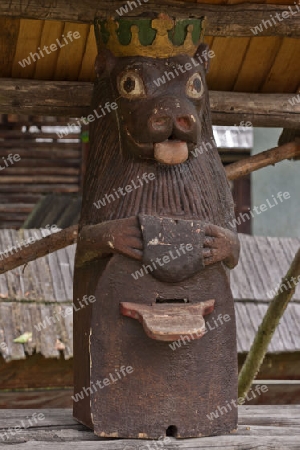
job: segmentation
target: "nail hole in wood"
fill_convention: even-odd
[[[166,436],[175,437],[177,436],[177,431],[178,433],[177,427],[175,425],[171,425],[167,428],[166,432]]]

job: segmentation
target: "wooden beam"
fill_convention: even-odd
[[[127,4],[128,12],[123,15],[137,15],[147,12],[167,12],[171,15],[179,15],[183,17],[196,17],[207,16],[206,34],[213,36],[255,36],[251,29],[261,25],[263,30],[256,33],[260,36],[285,36],[300,37],[300,16],[295,5],[245,4],[226,5],[204,4],[171,0],[160,0],[159,5],[157,0],[141,1],[136,0],[137,8],[130,9]],[[92,23],[95,17],[118,16],[117,9],[128,2],[121,0],[86,0],[82,2],[71,2],[67,0],[60,0],[44,2],[40,0],[1,0],[0,7],[0,15],[5,16],[19,18],[49,20],[55,20],[84,23]],[[281,17],[284,12],[286,18]],[[274,21],[270,20],[273,15]],[[262,21],[265,21],[265,26]]]
[[[1,79],[0,88],[0,113],[7,114],[17,114],[47,116],[86,117],[90,112],[90,104],[92,96],[93,84],[89,82],[72,82],[60,81],[54,82],[19,79]],[[210,91],[210,101],[212,112],[212,120],[214,125],[244,125],[240,122],[251,122],[253,126],[268,127],[279,127],[300,129],[300,103],[296,103],[293,107],[288,101],[293,94],[258,94]]]
[[[264,167],[275,164],[285,159],[294,159],[300,156],[300,143],[298,144],[295,142],[291,142],[280,147],[276,147],[257,154],[250,157],[234,163],[230,164],[225,168],[227,177],[230,180],[234,180],[242,177],[247,175],[252,172]]]
[[[54,82],[17,79],[0,79],[0,112],[4,114],[17,114],[47,116],[53,116],[80,117],[88,112],[90,102],[92,97],[93,83],[69,82],[62,81],[58,82]]]
[[[279,127],[300,129],[300,102],[292,106],[289,101],[295,94],[257,94],[233,92],[220,92],[210,91],[210,102],[212,113],[213,125],[230,125],[234,124],[239,125],[242,121],[247,122],[251,122],[253,126],[264,127]]]
[[[78,226],[74,225],[36,241],[32,244],[28,245],[28,242],[26,242],[27,245],[20,250],[15,247],[8,249],[4,249],[1,255],[0,266],[0,272],[1,274],[13,269],[21,265],[25,265],[29,262],[65,247],[73,244],[77,241],[78,231]],[[14,255],[15,250],[19,250]]]
[[[295,129],[283,129],[278,141],[278,146],[284,145],[284,144],[295,141],[300,143],[300,129],[297,129],[293,128]],[[295,101],[297,96],[300,100],[300,86],[297,91],[297,94],[294,96]],[[300,159],[300,154],[298,158],[295,159]],[[294,104],[298,102],[294,101]]]

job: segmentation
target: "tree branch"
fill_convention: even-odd
[[[0,261],[0,274],[2,274],[17,267],[39,258],[63,248],[69,245],[76,243],[77,239],[78,231],[78,225],[73,225],[73,226],[50,235],[35,242],[23,248],[14,254],[8,256],[1,260]]]
[[[288,304],[295,292],[295,290],[300,278],[300,249],[299,249],[285,277],[282,279],[281,284],[274,298],[271,302],[262,322],[254,339],[253,343],[242,368],[239,377],[239,397],[245,397],[250,388],[255,377],[258,372],[266,354],[269,344],[283,314]]]
[[[291,142],[281,146],[270,149],[242,160],[235,163],[230,164],[225,168],[227,177],[230,181],[244,176],[250,173],[259,169],[279,162],[285,159],[290,159],[295,158],[300,156],[300,143],[295,142]]]

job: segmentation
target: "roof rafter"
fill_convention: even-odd
[[[222,5],[193,3],[174,0],[160,0],[159,4],[154,0],[136,0],[137,8],[127,6],[128,10],[123,16],[137,15],[147,12],[158,12],[167,11],[171,15],[179,15],[183,17],[195,16],[193,17],[207,16],[206,35],[219,36],[252,37],[256,35],[251,29],[261,25],[261,30],[255,33],[259,36],[283,36],[300,37],[300,16],[297,5],[293,4],[289,5],[253,4],[246,4]],[[28,19],[55,20],[84,23],[92,23],[95,16],[101,17],[118,16],[116,9],[127,3],[123,0],[86,0],[82,2],[71,2],[67,0],[58,0],[46,2],[39,0],[1,0],[0,7],[0,16]]]

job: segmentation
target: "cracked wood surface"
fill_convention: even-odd
[[[84,448],[88,450],[137,450],[142,449],[157,450],[158,446],[156,441],[111,439],[102,439],[97,437],[88,429],[73,419],[71,409],[53,409],[27,410],[2,410],[0,414],[0,445],[9,444],[11,449],[21,450],[26,449],[69,450],[71,446],[73,450],[78,450]],[[300,435],[300,405],[287,405],[265,406],[239,406],[239,427],[236,434],[224,436],[179,440],[171,438],[159,447],[166,450],[185,449],[193,450],[200,449],[213,449],[248,450],[252,449],[267,450],[293,450],[299,449]],[[13,428],[19,425],[23,419],[25,427],[34,412],[44,414],[45,418],[33,426],[16,432]],[[9,428],[13,433],[7,432],[7,438],[4,432]]]

